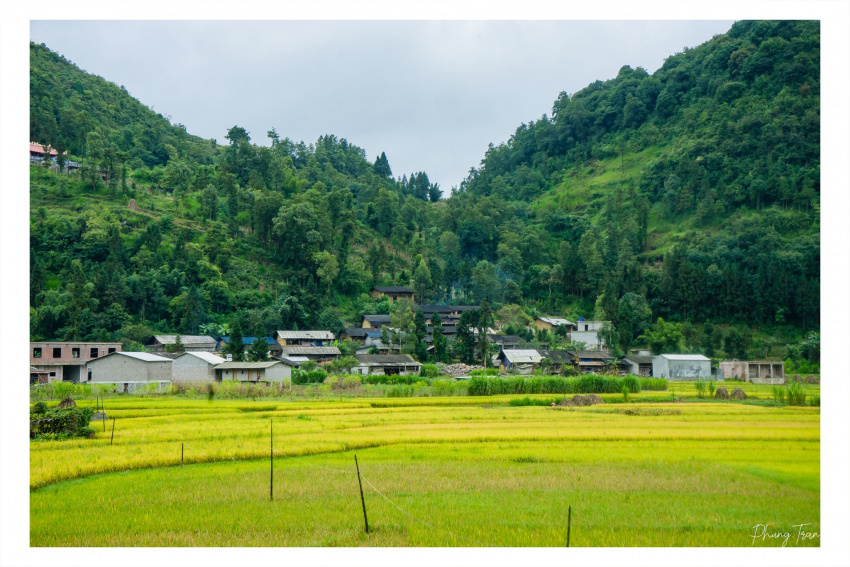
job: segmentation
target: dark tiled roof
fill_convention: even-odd
[[[366,329],[358,328],[347,328],[342,332],[350,337],[355,338],[362,338],[366,337]]]
[[[413,290],[409,287],[399,286],[375,286],[370,289],[385,293],[406,293],[413,294]]]
[[[372,324],[390,324],[390,315],[364,315],[363,319],[370,322]]]
[[[610,353],[601,351],[569,351],[571,355],[576,358],[582,359],[605,360],[613,360],[614,358]]]
[[[360,363],[371,365],[421,365],[417,362],[408,354],[395,355],[363,355],[357,354],[355,356]]]
[[[638,355],[629,355],[624,357],[623,356],[623,360],[627,360],[633,363],[640,364],[652,364],[654,356]]]

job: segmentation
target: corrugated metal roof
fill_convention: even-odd
[[[711,361],[706,357],[699,354],[662,354],[661,356],[666,358],[670,360],[686,360]]]
[[[520,363],[531,363],[535,364],[540,362],[543,358],[538,351],[530,349],[515,349],[511,350],[503,350],[504,356],[507,360],[513,364]]]
[[[354,356],[361,364],[372,365],[420,365],[422,364],[414,360],[411,356],[406,354],[398,355],[364,355],[358,354]]]
[[[550,317],[539,317],[538,319],[540,320],[556,326],[565,325],[574,325],[576,324],[564,318]]]
[[[284,355],[297,354],[307,354],[330,355],[337,355],[341,354],[340,350],[334,346],[304,346],[295,345],[291,346],[284,346],[280,348]]]
[[[213,338],[209,336],[191,335],[184,335],[180,334],[181,344],[215,344],[217,341]],[[155,335],[154,339],[161,344],[174,344],[176,340],[177,335]]]
[[[194,356],[207,362],[214,365],[219,364],[225,362],[225,359],[209,352],[203,351],[194,351],[190,352],[186,352],[175,358],[180,358],[184,356]]]
[[[334,340],[335,336],[333,332],[324,330],[314,330],[292,331],[285,331],[277,330],[276,334],[278,338],[287,339],[306,339],[310,340],[314,339],[323,340]]]
[[[150,353],[142,352],[125,352],[114,352],[98,359],[94,359],[88,362],[100,360],[109,356],[121,355],[133,358],[147,362],[171,362],[171,359]]]
[[[255,362],[224,362],[215,366],[215,370],[224,369],[250,369],[267,368],[284,362],[279,360],[273,360],[275,361]]]

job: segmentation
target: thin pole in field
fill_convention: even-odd
[[[113,418],[113,424],[111,438],[110,445],[112,445],[113,444],[115,427],[115,418]],[[105,419],[104,422],[105,424]]]
[[[357,472],[362,506],[364,515],[365,529],[366,533],[369,534],[369,528],[366,510],[365,503],[365,499],[363,493],[362,487],[362,483],[359,471],[359,463],[358,465],[356,454],[355,455],[355,461]]]
[[[106,418],[105,413],[105,409],[103,409],[103,412],[104,414],[101,419],[103,427],[103,431],[105,432],[105,420]],[[102,400],[101,402],[101,408],[102,406]]]
[[[571,520],[571,506],[568,506],[568,523],[567,538],[566,547],[570,547],[570,542]]]
[[[184,462],[184,444],[185,443],[181,442],[181,466]]]
[[[273,501],[273,422],[270,417],[270,501]]]

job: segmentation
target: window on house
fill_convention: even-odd
[[[40,347],[36,347],[34,348],[33,349],[33,358],[41,358],[42,356],[42,350]]]
[[[62,350],[61,347],[54,347],[53,350],[53,358],[61,358],[62,354]]]
[[[72,348],[72,358],[80,358],[80,349],[79,347],[76,347]]]
[[[91,348],[90,349],[90,358],[97,358],[99,353],[99,352],[97,347],[93,347]]]
[[[87,378],[88,381],[91,381],[92,379],[92,370],[90,369],[88,369]]]
[[[54,371],[52,372],[50,372],[49,375],[50,377],[54,377],[56,376],[56,372]]]
[[[108,354],[110,354],[116,352],[116,348],[115,347],[111,347],[109,348],[108,349]]]

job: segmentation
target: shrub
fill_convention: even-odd
[[[622,392],[625,403],[629,401],[629,390],[628,388],[625,384],[622,389]]]
[[[436,365],[430,364],[423,364],[420,375],[424,377],[434,378],[440,375],[440,370]]]
[[[713,398],[716,390],[714,381],[710,380],[708,384],[708,387],[709,397]]]
[[[784,388],[778,386],[774,386],[772,392],[773,390],[773,398],[775,402],[780,403],[785,403],[785,392]]]
[[[706,389],[706,384],[705,382],[701,380],[697,380],[694,384],[696,389],[697,389],[698,397],[702,399],[705,395]]]
[[[337,383],[340,381],[340,377],[336,376],[329,376],[324,379],[322,383],[326,386],[330,386],[332,388],[336,387]]]
[[[808,405],[815,407],[820,407],[820,396],[818,395],[812,395],[809,400]]]
[[[801,384],[794,382],[789,385],[785,394],[787,405],[801,406],[805,405],[806,395]]]
[[[94,410],[88,407],[76,407],[45,409],[44,413],[36,413],[31,410],[30,419],[30,424],[31,437],[41,437],[46,436],[54,438],[80,436],[89,437],[88,427]]]
[[[401,384],[410,385],[420,380],[416,375],[370,375],[363,378],[363,383],[368,384],[387,384],[392,385]]]

